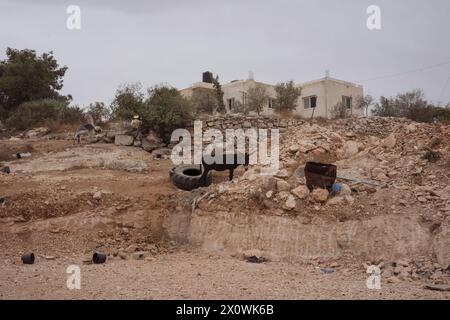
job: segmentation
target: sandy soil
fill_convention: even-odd
[[[69,141],[25,141],[35,150],[31,158],[6,162],[12,169],[13,174],[0,176],[0,196],[7,200],[0,209],[0,299],[450,299],[450,294],[425,290],[423,281],[409,281],[398,283],[387,283],[383,278],[381,291],[367,289],[365,268],[361,262],[351,260],[335,264],[333,274],[325,274],[321,269],[327,266],[325,262],[318,261],[288,262],[276,261],[260,264],[249,263],[235,256],[211,254],[184,244],[176,243],[164,237],[162,219],[168,211],[166,197],[178,191],[169,182],[168,171],[171,166],[170,160],[153,160],[151,155],[139,149],[103,144],[78,146]],[[73,264],[81,266],[82,290],[68,290],[66,268]],[[110,255],[105,265],[95,265],[82,263],[94,251],[101,251]],[[26,251],[32,251],[38,256],[35,265],[23,265],[19,258]],[[151,252],[143,260],[133,260],[133,251]],[[226,174],[215,174],[215,183],[226,181]],[[0,148],[12,150],[11,143],[0,141]],[[98,190],[101,194],[101,199],[93,199]],[[120,257],[122,252],[127,252],[126,260]]]

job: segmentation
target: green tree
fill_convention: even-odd
[[[210,89],[201,90],[203,89],[198,89],[194,91],[192,95],[191,100],[192,105],[197,112],[201,113],[205,113],[212,114],[217,107],[217,100],[215,94],[215,90],[214,92],[209,90]]]
[[[217,104],[217,112],[221,113],[225,113],[226,111],[225,104],[223,99],[224,95],[221,85],[219,81],[219,76],[217,75],[213,80],[213,84],[215,91],[216,98]]]
[[[293,81],[286,82],[280,83],[275,86],[276,96],[274,102],[274,106],[276,110],[280,113],[287,112],[291,111],[297,107],[297,101],[301,94],[301,88],[296,87]]]
[[[332,118],[339,119],[344,119],[349,117],[350,113],[349,114],[349,109],[345,106],[343,102],[338,102],[331,110],[331,114]]]
[[[387,98],[382,96],[381,98],[380,96],[380,102],[376,104],[374,108],[373,113],[375,116],[386,117],[399,117],[400,115],[399,110],[395,107],[395,103],[392,98]]]
[[[176,129],[192,126],[194,118],[194,114],[192,106],[188,100],[183,97],[177,89],[163,85],[153,87],[148,90],[149,96],[145,103],[145,107],[141,109],[140,117],[143,122],[143,127],[154,129],[166,143],[169,143],[172,132]]]
[[[411,91],[399,94],[393,98],[380,97],[380,103],[376,104],[373,112],[375,116],[390,117],[404,117],[419,122],[433,122],[438,121],[447,122],[449,110],[445,108],[437,107],[431,104],[425,99],[425,95],[421,89],[416,89]]]
[[[34,50],[25,49],[21,50],[7,48],[6,53],[6,60],[0,61],[0,104],[2,111],[3,117],[7,116],[16,108],[23,103],[36,100],[47,99],[54,99],[67,101],[71,101],[71,96],[62,96],[58,91],[62,89],[63,85],[63,78],[68,68],[59,66],[51,51],[38,56]]]
[[[111,118],[111,110],[102,102],[95,102],[90,104],[87,108],[86,113],[91,115],[93,120],[95,124],[99,124],[103,123],[107,121]]]
[[[132,118],[134,116],[140,114],[144,105],[145,97],[142,91],[142,86],[140,83],[124,84],[117,90],[113,101],[111,107],[112,113],[114,117],[127,120]]]
[[[61,100],[47,99],[39,100],[26,102],[17,107],[17,108],[11,115],[5,123],[10,127],[20,130],[29,129],[36,126],[43,125],[50,127],[50,129],[55,129],[62,124],[73,124],[83,121],[83,111],[77,106],[70,107],[67,102]]]
[[[246,111],[253,111],[257,113],[258,115],[262,112],[264,107],[268,102],[269,96],[267,92],[266,88],[260,85],[256,85],[248,89],[247,96],[247,106]]]

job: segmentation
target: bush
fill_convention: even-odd
[[[446,106],[448,107],[435,107],[433,115],[435,120],[436,120],[443,123],[450,124],[450,105]]]
[[[139,110],[139,115],[143,123],[143,127],[146,128],[155,130],[162,139],[167,143],[169,143],[172,132],[176,129],[191,126],[194,119],[194,114],[192,106],[188,100],[181,96],[181,95],[177,89],[165,86],[156,86],[149,89],[149,97],[146,101],[144,107]]]
[[[339,102],[332,108],[331,113],[332,117],[336,119],[344,119],[349,117],[349,109],[341,102]]]
[[[190,101],[193,107],[198,113],[202,113],[213,114],[213,113],[217,108],[217,99],[215,93],[207,89],[206,90],[200,89],[196,89],[193,93]]]
[[[53,126],[61,124],[70,124],[82,121],[83,117],[83,111],[78,107],[69,107],[65,101],[49,99],[42,100],[39,100],[27,102],[20,105],[11,115],[6,122],[7,126],[20,130],[29,129],[41,125],[47,125],[51,124]]]
[[[176,129],[192,126],[195,113],[191,101],[183,97],[177,89],[165,85],[155,86],[147,89],[148,95],[147,99],[142,93],[140,84],[134,85],[127,85],[117,90],[115,99],[112,104],[113,116],[120,119],[129,120],[136,115],[141,119],[143,130],[154,130],[164,142],[169,143],[172,132]]]
[[[122,119],[127,120],[131,119],[132,117],[141,113],[144,106],[144,95],[141,91],[143,86],[139,83],[135,83],[133,84],[128,84],[124,85],[116,91],[115,97],[111,105],[112,115],[113,117]]]
[[[92,116],[95,125],[101,124],[107,121],[111,118],[111,110],[102,102],[95,102],[88,105],[86,113]]]
[[[301,88],[296,87],[293,81],[280,83],[275,86],[276,96],[274,103],[274,107],[277,112],[282,113],[290,112],[297,107],[297,101],[301,94]]]
[[[429,103],[424,97],[423,90],[418,89],[408,92],[399,94],[394,98],[389,98],[381,97],[380,103],[375,105],[373,112],[375,116],[390,117],[404,117],[417,122],[427,122],[429,123],[437,121],[446,123],[450,122],[450,108],[437,107]]]
[[[52,52],[45,53],[38,55],[35,50],[26,49],[22,50],[6,48],[6,60],[0,60],[0,103],[9,117],[23,103],[45,99],[71,100],[70,94],[66,97],[59,93],[63,86],[63,79],[68,67],[60,67]]]

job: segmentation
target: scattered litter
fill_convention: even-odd
[[[103,253],[95,252],[93,255],[92,260],[94,264],[101,264],[105,263],[107,259],[107,255]]]
[[[21,259],[24,265],[25,264],[34,264],[35,260],[35,256],[34,253],[30,252],[28,253],[24,253],[26,254],[22,255]]]
[[[33,155],[30,153],[17,153],[14,155],[18,158],[16,159],[20,159],[30,157]]]
[[[243,252],[243,256],[244,260],[250,263],[254,263],[258,264],[267,262],[271,261],[266,257],[265,257],[262,251],[255,249],[251,249],[253,250],[250,250]]]
[[[331,274],[335,272],[335,270],[331,268],[324,268],[320,270],[325,274]]]
[[[334,196],[340,193],[342,189],[343,185],[339,183],[335,183],[335,185],[334,183],[331,189],[330,195],[333,196]]]
[[[246,257],[246,261],[250,263],[254,263],[258,264],[267,262],[269,261],[268,259],[264,257],[250,256],[248,257]]]

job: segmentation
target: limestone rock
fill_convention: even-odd
[[[291,189],[291,187],[289,183],[283,180],[278,180],[277,183],[277,189],[279,192],[286,191],[290,191]]]
[[[388,149],[393,149],[396,145],[397,141],[394,134],[390,134],[386,139],[384,139],[382,143],[383,147],[387,148]]]
[[[134,137],[127,135],[116,135],[115,138],[115,144],[119,146],[130,146],[132,145],[134,141]]]
[[[294,196],[293,195],[289,195],[285,203],[285,207],[287,210],[291,210],[295,209],[296,205],[296,201]]]
[[[302,185],[301,185],[291,191],[291,193],[298,197],[298,198],[303,200],[307,198],[308,197],[310,192],[308,188],[306,186]]]
[[[313,200],[318,203],[324,203],[327,201],[329,194],[328,190],[324,189],[315,189],[311,194]]]

